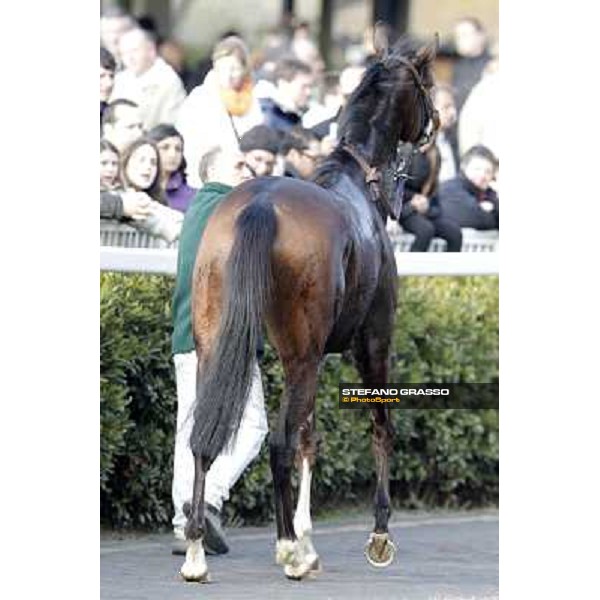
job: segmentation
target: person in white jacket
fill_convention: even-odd
[[[116,74],[112,100],[122,98],[131,100],[139,106],[145,132],[160,124],[173,124],[180,107],[186,96],[185,90],[179,77],[172,67],[157,55],[156,42],[149,32],[139,29],[132,29],[122,35],[119,41],[120,55],[125,68]]]
[[[203,185],[198,170],[200,159],[210,149],[216,146],[238,150],[240,137],[253,127],[264,122],[259,103],[254,92],[249,62],[249,52],[243,41],[235,36],[230,36],[217,43],[212,54],[213,67],[206,76],[202,84],[193,89],[181,107],[175,125],[184,138],[184,153],[187,165],[187,179],[190,186],[199,188]]]
[[[458,126],[458,139],[461,156],[474,146],[483,145],[493,152],[496,157],[500,157],[500,115],[502,115],[499,72],[499,64],[497,59],[493,59],[488,64],[481,80],[473,89],[469,95],[460,114]]]

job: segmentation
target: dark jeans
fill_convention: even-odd
[[[400,223],[403,229],[415,235],[415,239],[410,249],[411,252],[426,252],[433,237],[438,237],[444,239],[447,243],[447,252],[460,252],[462,244],[462,233],[460,227],[454,222],[442,217],[431,218],[415,213],[401,220]]]

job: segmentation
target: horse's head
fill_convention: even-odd
[[[439,121],[430,96],[433,81],[431,66],[437,51],[437,35],[432,43],[416,50],[407,39],[401,39],[392,48],[388,46],[387,33],[383,27],[377,27],[374,44],[378,59],[367,70],[361,82],[349,99],[346,109],[340,119],[340,135],[348,142],[360,147],[370,159],[371,165],[382,165],[392,158],[399,143],[409,143],[415,145],[428,141],[438,126]]]
[[[385,69],[391,74],[390,81],[391,92],[387,107],[388,119],[391,123],[393,132],[396,133],[400,142],[416,144],[425,144],[429,142],[439,127],[439,116],[433,105],[431,97],[431,90],[434,84],[431,66],[437,52],[438,41],[437,34],[432,43],[424,46],[417,50],[411,50],[407,43],[401,41],[394,48],[382,61]]]
[[[357,150],[378,178],[376,171],[384,172],[384,180],[390,180],[389,173],[393,172],[397,179],[406,170],[411,153],[431,140],[439,126],[439,119],[430,95],[433,84],[431,66],[436,54],[438,45],[437,34],[432,43],[417,49],[406,39],[399,40],[393,47],[389,48],[387,31],[382,27],[377,27],[374,44],[378,59],[367,70],[361,82],[351,96],[340,119],[339,128],[340,137],[346,146]],[[382,190],[384,198],[391,202],[390,193]],[[390,188],[390,181],[382,181],[383,187]],[[396,208],[387,211],[396,216]]]

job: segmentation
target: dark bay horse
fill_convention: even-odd
[[[433,82],[430,69],[438,41],[416,50],[396,45],[390,49],[381,37],[377,45],[378,61],[370,66],[345,108],[339,123],[340,143],[314,177],[314,182],[272,177],[254,179],[233,190],[211,216],[199,247],[194,274],[192,309],[193,330],[199,362],[194,422],[190,443],[195,459],[194,490],[186,528],[188,551],[181,572],[186,581],[207,581],[208,573],[202,543],[204,520],[204,477],[211,463],[234,437],[242,416],[256,358],[256,344],[264,329],[284,368],[285,386],[277,422],[270,435],[270,460],[274,483],[277,530],[276,560],[288,578],[299,579],[320,569],[320,561],[311,540],[310,485],[316,451],[315,404],[318,370],[325,353],[351,349],[366,388],[386,385],[396,302],[397,273],[393,251],[384,226],[387,216],[398,217],[402,198],[395,185],[406,169],[406,156],[428,141],[439,124],[429,93]],[[388,456],[392,448],[392,430],[388,408],[372,408],[374,457],[376,469],[375,525],[365,551],[371,565],[386,566],[393,560],[395,549],[387,531],[390,512]],[[294,516],[291,477],[295,462],[300,472],[300,487]]]

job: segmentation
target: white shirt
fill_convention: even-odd
[[[179,109],[186,96],[185,90],[179,77],[172,67],[165,62],[162,58],[158,57],[150,69],[138,76],[127,70],[120,71],[116,75],[111,101],[120,98],[128,99],[138,104],[140,108],[144,129],[148,130],[161,123],[171,124],[175,122]]]
[[[198,173],[200,159],[209,150],[216,146],[239,149],[238,138],[255,126],[264,122],[263,115],[258,101],[254,93],[251,106],[246,115],[230,117],[221,98],[214,71],[210,70],[202,84],[193,89],[182,105],[177,118],[175,125],[182,135],[184,142],[184,154],[187,165],[187,181],[190,186],[199,188],[203,185]]]
[[[472,146],[480,144],[485,146],[489,149],[499,158],[500,122],[501,109],[500,100],[500,87],[499,72],[484,75],[480,81],[472,90],[464,104],[459,116],[458,132],[460,154],[464,154]]]

